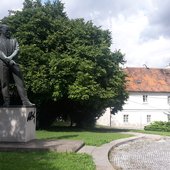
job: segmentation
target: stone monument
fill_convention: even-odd
[[[0,24],[0,77],[2,94],[4,102],[4,103],[2,107],[0,107],[0,142],[26,142],[35,139],[36,116],[36,111],[35,104],[33,104],[29,101],[25,87],[23,79],[19,66],[18,62],[17,64],[19,49],[19,45],[16,39],[12,38],[11,37],[10,29],[7,25],[3,24]],[[22,106],[11,106],[10,104],[9,85],[11,74],[17,88],[18,93],[22,101]]]

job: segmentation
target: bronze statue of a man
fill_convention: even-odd
[[[22,101],[24,107],[25,106],[35,106],[29,100],[27,96],[27,93],[25,89],[23,79],[19,66],[16,61],[17,61],[19,50],[19,45],[16,39],[11,38],[10,30],[8,26],[4,24],[0,24],[0,72],[1,88],[4,102],[3,106],[7,106],[6,107],[10,105],[9,85],[10,79],[9,81],[11,72],[18,91],[18,93]]]

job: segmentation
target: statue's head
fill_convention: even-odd
[[[0,34],[5,36],[6,38],[10,38],[11,35],[9,26],[5,24],[0,24]]]

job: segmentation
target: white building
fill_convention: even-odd
[[[107,109],[105,113],[102,117],[98,119],[97,124],[102,125],[110,126],[120,128],[126,128],[143,129],[145,125],[147,125],[155,121],[170,121],[170,69],[148,68],[126,68],[125,71],[128,75],[127,82],[127,90],[129,94],[129,98],[125,105],[123,106],[123,110],[113,115],[110,114],[110,108]]]

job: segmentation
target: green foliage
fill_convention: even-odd
[[[37,152],[0,152],[0,169],[3,170],[52,170],[83,170],[95,170],[95,166],[91,156],[86,154],[67,153],[47,152],[41,152],[35,151]]]
[[[122,109],[122,106],[127,98],[127,94],[125,90],[125,74],[119,65],[124,63],[123,56],[120,51],[110,52],[111,40],[111,33],[107,30],[103,30],[99,27],[95,26],[91,21],[86,22],[82,19],[78,19],[70,20],[64,11],[64,5],[59,1],[47,2],[43,5],[40,0],[35,1],[31,0],[25,0],[23,9],[22,11],[18,11],[13,15],[5,18],[1,21],[11,26],[13,34],[18,40],[21,47],[20,58],[20,62],[23,72],[27,88],[31,99],[39,106],[41,119],[40,123],[48,125],[47,121],[47,117],[51,117],[51,121],[57,117],[69,118],[78,125],[80,126],[84,124],[93,125],[95,122],[96,118],[100,117],[106,107],[113,107],[113,113],[114,113]]]
[[[170,122],[156,121],[152,123],[151,124],[144,127],[144,130],[151,131],[159,131],[166,132],[170,132]]]

